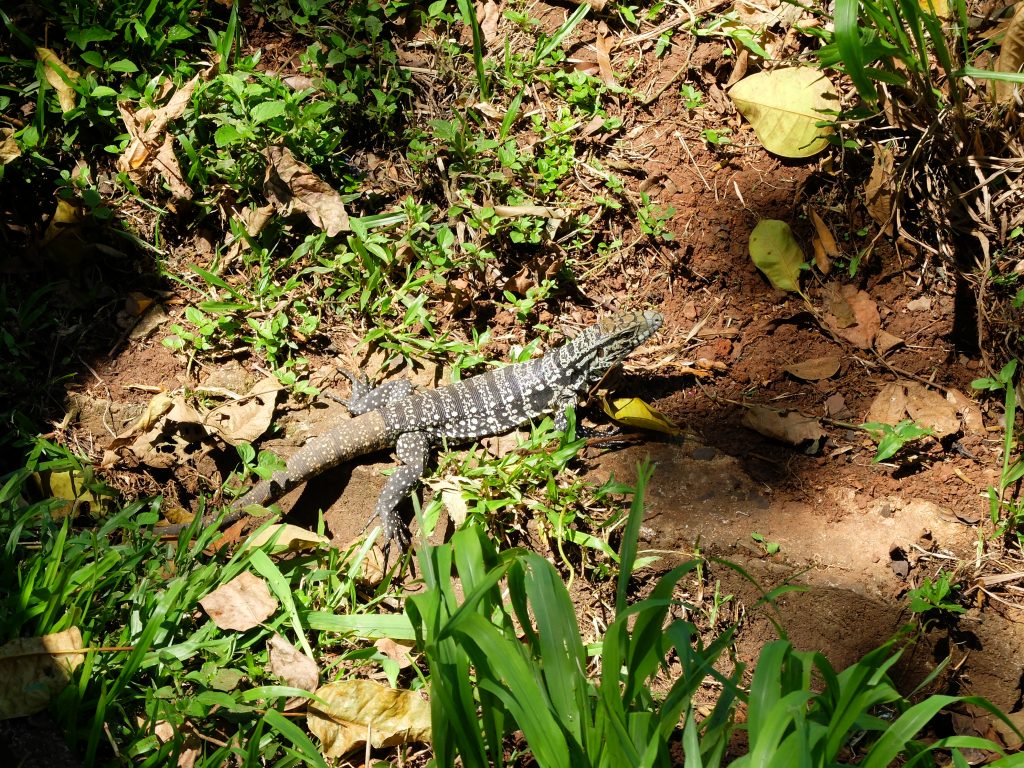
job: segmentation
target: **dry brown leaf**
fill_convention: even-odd
[[[226,403],[210,411],[203,421],[204,425],[231,445],[252,442],[263,434],[271,424],[276,401],[282,386],[275,376],[268,376],[255,384],[246,396],[236,401]]]
[[[202,598],[199,603],[217,627],[239,631],[246,631],[258,625],[274,614],[278,607],[278,603],[263,580],[248,572],[243,572],[233,579]]]
[[[966,432],[980,436],[986,434],[982,413],[980,408],[976,402],[957,390],[949,389],[946,393],[946,399],[953,405],[960,417]]]
[[[797,378],[807,381],[816,381],[830,378],[838,372],[841,362],[839,356],[830,355],[797,362],[784,367],[785,371]]]
[[[131,445],[131,450],[140,461],[151,467],[158,468],[169,468],[181,464],[194,457],[193,446],[206,440],[209,435],[198,412],[184,400],[183,396],[179,394],[173,398],[171,408],[147,430],[136,438]]]
[[[36,57],[44,66],[46,82],[56,91],[62,111],[66,113],[75,107],[77,99],[77,95],[71,84],[80,78],[80,74],[67,66],[61,60],[52,50],[44,47],[36,47]]]
[[[55,211],[42,238],[42,245],[48,246],[70,233],[77,230],[83,219],[83,212],[80,207],[68,201],[58,199]]]
[[[874,345],[880,355],[884,356],[887,352],[896,347],[903,344],[904,340],[894,335],[883,329],[881,329],[875,334]]]
[[[812,242],[813,256],[815,264],[824,275],[828,275],[831,271],[832,264],[826,252],[823,244],[817,235],[812,235]]]
[[[271,673],[287,686],[312,692],[316,690],[319,680],[319,670],[315,661],[284,638],[275,632],[268,641],[268,667]],[[307,701],[306,697],[294,697],[286,702],[285,709],[290,710],[304,706]]]
[[[841,252],[833,235],[827,225],[818,213],[812,208],[808,208],[808,213],[814,227],[817,235],[821,242],[825,252],[828,257],[833,258],[840,256]]]
[[[931,428],[936,436],[940,439],[959,432],[961,427],[956,406],[935,390],[931,390],[916,382],[907,382],[905,386],[907,394],[907,403],[906,408],[909,415],[920,426]]]
[[[378,651],[396,663],[401,670],[410,667],[413,662],[412,656],[414,647],[413,642],[405,643],[400,643],[390,638],[384,637],[375,641],[374,644]]]
[[[3,127],[0,130],[0,166],[8,164],[20,156],[21,152],[17,142],[14,137],[15,130],[13,128]]]
[[[173,197],[180,200],[191,200],[193,196],[193,191],[184,181],[180,167],[174,152],[174,137],[169,134],[165,136],[164,141],[154,160],[154,166],[159,173],[167,182]]]
[[[752,406],[745,411],[742,421],[744,425],[763,435],[802,449],[806,454],[813,455],[819,452],[823,446],[827,435],[818,420],[795,412],[781,413],[762,406]]]
[[[76,626],[62,632],[36,637],[18,638],[0,646],[0,720],[30,715],[44,710],[66,685],[72,671],[84,661],[84,653],[72,653],[83,648],[81,633]]]
[[[430,740],[430,703],[417,692],[394,689],[369,680],[347,680],[327,684],[315,692],[324,703],[310,701],[307,712],[307,724],[310,731],[320,739],[324,757],[339,758],[366,744],[367,736],[373,749]]]
[[[838,289],[833,284],[826,293],[826,311],[824,319],[826,325],[835,335],[848,341],[861,349],[870,349],[880,328],[880,317],[874,300],[866,293],[851,285],[844,285]]]
[[[169,122],[181,116],[188,105],[201,77],[197,74],[191,80],[175,91],[166,105],[156,109],[143,108],[133,114],[120,102],[118,106],[127,130],[132,139],[128,147],[118,160],[117,165],[119,170],[126,172],[140,169],[148,159],[152,149],[162,137]]]
[[[617,82],[611,65],[610,54],[617,42],[611,35],[607,24],[603,21],[598,24],[595,49],[597,54],[597,62],[602,82],[611,87],[617,86]]]
[[[880,423],[894,426],[905,418],[907,402],[907,394],[902,382],[891,382],[882,387],[872,402],[865,420],[869,423]]]
[[[825,399],[825,404],[826,412],[829,418],[836,419],[840,418],[848,413],[846,406],[845,397],[840,393],[836,393]]]
[[[1024,3],[1018,7],[1008,25],[1000,48],[1000,52],[994,69],[1000,72],[1019,73],[1024,65]],[[995,100],[999,103],[1011,103],[1014,98],[1014,91],[1021,88],[1021,84],[993,79],[992,83]]]
[[[107,449],[115,449],[131,443],[135,436],[148,430],[174,406],[174,399],[169,393],[159,392],[152,398],[139,418],[133,425],[115,437]]]
[[[233,217],[235,221],[240,223],[251,239],[261,232],[274,213],[275,208],[271,203],[258,208],[244,207],[241,212]],[[229,235],[225,242],[230,244],[224,259],[229,263],[235,260],[239,254],[249,247],[249,242],[244,236],[233,239],[234,235]]]
[[[434,492],[441,494],[441,501],[453,524],[456,528],[460,527],[467,517],[469,512],[468,507],[463,495],[463,483],[466,479],[462,477],[450,476],[442,479],[425,481]]]
[[[331,236],[350,229],[349,219],[340,194],[312,172],[309,167],[294,157],[289,149],[278,144],[267,148],[263,153],[268,162],[265,180],[267,195],[283,214],[294,208],[306,214],[313,224]]]
[[[497,27],[499,19],[501,18],[501,13],[497,4],[494,0],[486,0],[476,4],[476,13],[481,32],[484,38],[486,45],[490,46],[498,37]]]
[[[895,178],[895,157],[892,151],[886,146],[876,143],[873,145],[874,157],[872,169],[864,188],[865,196],[865,205],[872,218],[882,229],[885,234],[892,234],[892,215],[895,192],[894,188]]]

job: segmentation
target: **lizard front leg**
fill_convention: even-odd
[[[352,415],[356,416],[373,410],[378,410],[391,403],[409,397],[413,390],[412,383],[406,379],[398,379],[385,382],[375,387],[371,385],[365,374],[355,374],[342,368],[341,373],[347,377],[351,383],[351,396],[347,399],[340,399]]]
[[[387,480],[375,507],[375,515],[381,520],[384,542],[388,543],[393,539],[397,539],[402,547],[406,548],[409,543],[409,532],[398,517],[397,507],[410,492],[423,475],[430,456],[431,441],[425,432],[407,432],[400,435],[396,442],[396,454],[400,464]]]

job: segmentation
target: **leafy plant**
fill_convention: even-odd
[[[1002,464],[998,487],[989,487],[988,492],[991,521],[997,526],[999,536],[1011,531],[1015,534],[1019,543],[1024,540],[1022,525],[1024,521],[1024,504],[1016,496],[1008,498],[1007,494],[1024,476],[1024,457],[1015,454],[1016,442],[1016,423],[1018,406],[1015,382],[1018,360],[1012,359],[993,377],[980,378],[972,382],[972,387],[977,390],[1003,393],[1003,429]]]
[[[779,552],[781,547],[778,542],[769,541],[764,535],[756,532],[751,533],[751,538],[760,545],[765,554],[771,556]]]
[[[704,95],[699,89],[688,83],[683,83],[680,88],[680,95],[686,108],[692,111],[704,108],[706,106],[704,100]]]
[[[926,576],[919,586],[908,591],[909,606],[911,611],[920,614],[936,613],[941,614],[961,614],[967,611],[964,607],[950,598],[956,596],[960,590],[960,586],[952,583],[952,575],[944,570],[940,570],[934,580]]]
[[[506,765],[505,734],[519,728],[539,766],[670,765],[669,743],[682,716],[689,736],[704,759],[719,760],[727,744],[730,704],[739,694],[739,669],[724,677],[713,665],[732,640],[729,631],[705,647],[694,624],[678,618],[667,623],[677,583],[697,567],[696,561],[677,567],[660,579],[648,599],[629,607],[626,600],[642,515],[642,493],[651,469],[642,469],[624,537],[616,602],[616,617],[602,641],[600,678],[592,681],[586,673],[587,651],[578,632],[570,596],[550,563],[536,554],[514,550],[499,554],[476,529],[460,530],[449,545],[423,548],[420,561],[428,591],[410,598],[406,609],[430,666],[435,755],[440,766]],[[693,696],[707,674],[722,682],[723,693],[709,715],[695,724]],[[647,685],[671,654],[677,655],[683,671],[662,700],[654,700]],[[452,587],[451,572],[455,565],[466,597],[460,601]],[[511,605],[503,603],[501,580],[506,582]],[[445,727],[454,718],[464,727]]]
[[[727,128],[715,129],[708,128],[701,131],[702,137],[713,147],[723,147],[731,143],[731,139],[729,137],[732,130]]]
[[[637,216],[641,231],[653,238],[668,241],[675,240],[675,235],[666,226],[677,211],[673,206],[659,207],[654,205],[649,195],[645,192],[641,192],[641,204],[637,209]]]
[[[876,454],[872,461],[876,463],[890,459],[904,449],[907,445],[924,437],[933,435],[934,431],[929,428],[920,426],[910,419],[905,419],[895,425],[873,422],[861,424],[860,428],[868,432],[877,443]]]

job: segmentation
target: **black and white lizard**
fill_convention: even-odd
[[[394,380],[372,388],[365,378],[344,372],[352,383],[352,396],[344,402],[354,417],[307,441],[269,480],[262,480],[234,502],[222,524],[240,519],[250,505],[266,505],[304,482],[350,459],[394,446],[400,465],[388,478],[374,509],[382,524],[384,542],[396,539],[404,546],[408,543],[408,532],[399,519],[397,508],[423,475],[433,447],[443,443],[452,444],[505,433],[543,415],[556,414],[556,427],[566,429],[566,409],[575,405],[617,364],[661,328],[663,316],[653,311],[632,311],[606,316],[557,349],[540,358],[502,367],[437,389],[416,391],[408,380]],[[177,533],[188,524],[157,528],[160,533]],[[203,520],[205,526],[214,523],[215,516]]]

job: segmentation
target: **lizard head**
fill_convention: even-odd
[[[576,369],[580,386],[577,390],[588,388],[601,380],[608,371],[654,334],[662,325],[664,316],[654,311],[628,311],[605,316],[576,337],[568,346],[571,350],[569,364]]]

